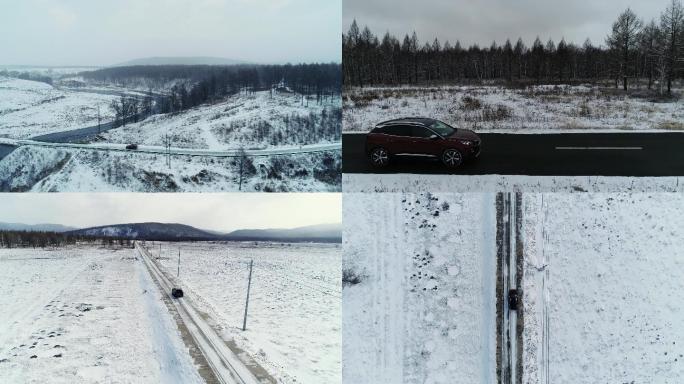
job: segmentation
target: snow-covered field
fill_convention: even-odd
[[[684,374],[684,306],[681,298],[684,287],[684,194],[616,194],[560,194],[526,195],[524,199],[524,288],[523,299],[525,322],[523,359],[525,366],[523,383],[680,383]]]
[[[238,191],[240,187],[239,161],[235,158],[221,158],[182,156],[172,156],[170,168],[166,162],[166,156],[162,155],[128,152],[30,147],[19,147],[0,161],[0,191],[67,192],[133,191],[148,192],[199,192]],[[251,158],[252,167],[244,166],[241,191],[285,192],[290,191],[341,191],[341,151],[319,153],[257,157]]]
[[[118,96],[98,93],[78,92],[54,87],[46,83],[33,81],[0,77],[0,136],[23,139],[54,132],[64,131],[97,125],[98,121],[98,105],[103,123],[110,120],[113,114],[108,105]]]
[[[345,193],[343,203],[344,224],[343,269],[346,283],[343,289],[343,381],[350,383],[415,383],[444,384],[467,383],[496,383],[495,271],[496,267],[494,194],[381,194]]]
[[[616,193],[621,192],[684,192],[684,178],[676,177],[617,177],[595,176],[540,176],[498,175],[430,175],[408,174],[343,174],[342,178],[345,192],[449,192],[457,193],[482,192],[517,191],[528,193],[553,192],[561,193],[590,192]]]
[[[178,249],[181,251],[180,279],[182,288],[188,291],[189,298],[202,297],[196,305],[215,321],[215,325],[227,340],[231,339],[282,383],[341,383],[341,278],[340,274],[341,256],[340,244],[301,244],[251,243],[162,243],[161,265],[169,275],[176,277]],[[249,262],[251,258],[254,262],[247,326],[247,331],[242,331]],[[146,245],[154,256],[159,254],[159,243]]]
[[[238,94],[214,105],[206,105],[176,114],[157,115],[143,121],[112,130],[102,135],[104,141],[118,143],[133,143],[164,146],[168,136],[173,146],[188,148],[200,148],[217,150],[243,147],[247,149],[262,149],[280,146],[339,142],[341,130],[341,102],[339,97],[319,105],[314,100],[302,103],[302,95],[265,91],[261,91],[253,94]]]
[[[345,93],[344,104],[343,131],[368,131],[379,122],[399,117],[422,116],[437,118],[457,127],[472,129],[479,132],[526,133],[581,132],[658,131],[684,130],[684,99],[667,102],[651,102],[648,97],[627,96],[613,89],[585,86],[561,86],[544,85],[517,89],[493,86],[485,86],[372,88],[352,89]]]
[[[169,313],[156,286],[131,249],[111,250],[88,245],[52,249],[0,249],[0,309],[0,382],[5,383],[201,383],[201,379],[173,318]]]

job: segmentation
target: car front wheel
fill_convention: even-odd
[[[370,158],[373,165],[377,167],[384,167],[388,165],[389,161],[389,155],[386,149],[381,147],[377,147],[371,151]]]
[[[456,149],[448,149],[443,152],[442,157],[442,162],[448,167],[453,168],[457,167],[463,163],[463,157],[460,151]]]

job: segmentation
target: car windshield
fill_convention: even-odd
[[[448,125],[447,124],[437,120],[435,120],[429,127],[434,131],[440,135],[446,137],[452,135],[455,131],[456,133],[456,129]]]

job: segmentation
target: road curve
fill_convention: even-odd
[[[365,134],[343,134],[343,173],[395,173],[485,175],[489,174],[543,176],[684,176],[684,133],[619,133],[527,134],[480,134],[482,141],[482,153],[478,159],[466,163],[454,170],[449,170],[436,160],[398,158],[387,168],[379,170],[372,167],[364,152]]]
[[[227,346],[219,335],[213,329],[199,314],[185,298],[173,298],[170,290],[175,286],[162,271],[157,267],[148,251],[136,241],[135,246],[149,272],[159,284],[165,294],[169,296],[189,332],[211,368],[217,379],[224,384],[260,384],[258,380],[252,373]]]
[[[20,140],[16,139],[0,138],[0,145],[17,146],[33,146],[54,148],[75,149],[110,151],[119,151],[131,153],[165,154],[210,157],[239,157],[239,149],[217,150],[178,148],[172,147],[168,150],[162,146],[153,146],[141,145],[135,150],[126,150],[126,144],[101,143],[93,144],[59,143],[53,142],[45,142],[33,140]],[[333,151],[339,151],[342,147],[342,143],[334,143],[330,144],[321,144],[307,145],[296,147],[286,147],[270,149],[259,149],[255,150],[245,149],[245,154],[250,157],[284,155]]]

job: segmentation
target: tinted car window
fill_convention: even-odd
[[[411,136],[411,126],[397,125],[393,125],[395,126],[388,126],[384,128],[384,133],[397,136]]]
[[[428,129],[424,127],[418,126],[413,126],[412,129],[412,136],[415,137],[423,138],[427,138],[433,135],[434,135],[434,133]]]
[[[440,121],[436,120],[430,125],[431,129],[443,136],[449,136],[454,133],[456,129]]]

